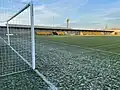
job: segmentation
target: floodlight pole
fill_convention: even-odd
[[[34,33],[35,35],[34,28],[34,13],[33,6],[33,2],[31,0],[30,7],[30,13],[31,27],[31,33],[32,47],[32,68],[34,71],[35,67],[35,37]]]
[[[9,27],[8,20],[7,22],[7,33],[8,41],[8,45],[10,45],[10,38]]]

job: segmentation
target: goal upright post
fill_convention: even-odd
[[[32,64],[31,62],[32,66],[32,69],[35,69],[35,37],[34,33],[35,35],[34,28],[34,11],[33,2],[31,1],[30,3],[26,5],[26,6],[13,16],[9,19],[7,21],[7,31],[8,41],[8,45],[10,45],[10,39],[9,26],[8,22],[10,21],[22,12],[29,7],[30,7],[30,22],[31,36],[31,44],[32,58]]]
[[[34,33],[35,35],[34,28],[34,11],[33,2],[31,0],[30,7],[30,16],[31,20],[30,18],[31,22],[31,35],[32,49],[32,69],[35,69],[35,37]]]
[[[10,34],[8,21],[7,22],[7,35],[8,41],[8,45],[10,45],[10,35],[8,34]]]

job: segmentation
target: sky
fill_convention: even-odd
[[[120,0],[33,0],[34,5],[34,9],[35,25],[43,26],[66,27],[66,19],[69,18],[70,20],[70,28],[104,28],[107,24],[107,27],[112,28],[116,27],[116,28],[120,27]],[[0,22],[3,21],[5,21],[13,15],[18,11],[25,6],[25,3],[27,3],[31,0],[0,0]],[[13,20],[10,22],[18,23],[27,24],[30,22],[29,19],[29,10],[27,10],[23,12],[23,13]]]

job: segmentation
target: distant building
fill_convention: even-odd
[[[43,26],[35,26],[34,29],[35,27],[35,31],[36,35],[82,35],[80,36],[85,35],[113,35],[114,34],[114,30],[109,30],[95,29],[75,29],[63,27],[57,27]],[[18,33],[20,29],[22,29],[22,33],[27,33],[25,31],[31,28],[30,27],[29,25],[21,25],[9,24],[9,28],[15,31],[18,29],[18,32],[15,33],[20,34]],[[7,27],[5,26],[0,26],[0,32],[2,33],[3,30],[6,30]]]
[[[114,31],[110,34],[115,35],[120,35],[120,28],[113,28],[109,29],[106,29],[106,31]]]

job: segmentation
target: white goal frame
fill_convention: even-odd
[[[30,18],[31,24],[30,22],[31,34],[31,41],[32,45],[31,43],[32,48],[31,46],[32,56],[32,66],[31,66],[34,71],[36,67],[35,62],[35,37],[34,33],[35,35],[34,26],[34,11],[33,2],[32,1],[29,3],[22,9],[17,13],[11,17],[11,18],[7,20],[7,25],[6,23],[7,29],[7,39],[8,41],[7,42],[10,47],[10,34],[11,36],[9,29],[9,21],[10,21],[14,18],[25,10],[30,7]],[[19,53],[18,54],[19,56]],[[21,56],[20,55],[20,57],[21,57]],[[28,65],[28,62],[27,63]],[[29,65],[30,67],[30,64]]]
[[[16,73],[16,70],[14,73],[14,71],[9,73],[9,71],[7,74],[5,73],[6,74],[2,73],[4,74],[0,73],[3,75],[0,75],[0,77],[8,76],[14,74],[23,72],[27,72],[26,71],[31,69],[35,72],[36,72],[37,75],[41,77],[41,80],[42,78],[44,82],[45,80],[45,82],[49,87],[50,90],[58,90],[57,87],[56,87],[49,81],[47,79],[44,75],[39,72],[39,70],[37,70],[36,66],[35,47],[35,37],[34,22],[34,8],[32,0],[30,3],[29,3],[22,9],[6,21],[1,21],[5,23],[6,23],[6,27],[4,27],[8,29],[6,30],[5,28],[5,33],[3,32],[5,35],[6,36],[0,37],[0,38],[4,43],[6,45],[5,48],[5,50],[7,45],[10,49],[11,50],[21,59],[22,59],[26,66],[27,65],[25,68],[24,66],[25,70],[20,70],[19,72],[19,69]],[[11,33],[11,31],[10,24],[9,24],[11,20],[12,20],[16,17],[21,13],[27,9],[30,8],[30,15],[29,13],[30,17],[30,27],[28,24],[28,30],[29,28],[31,29],[29,33],[30,35],[30,40],[29,38],[30,43],[28,44],[30,44],[30,48],[27,49],[30,49],[30,55],[31,55],[30,59],[31,57],[30,61],[32,62],[26,61],[28,60],[23,57],[25,56],[23,56],[18,52],[20,51],[17,51],[14,47],[13,45],[12,47],[12,43],[11,40],[12,42],[12,37],[10,36],[14,36],[14,33]],[[26,67],[31,67],[29,68],[26,69]],[[19,64],[18,62],[17,64]],[[13,66],[12,68],[14,68]]]

